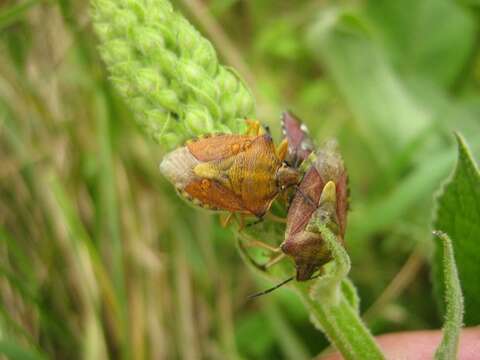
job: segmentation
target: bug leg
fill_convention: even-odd
[[[238,247],[244,258],[250,262],[253,266],[259,270],[264,271],[265,271],[265,269],[263,265],[258,263],[255,259],[253,259],[246,249],[245,245],[241,239],[240,235],[238,238],[237,236],[237,241]]]
[[[224,214],[220,214],[220,225],[224,228],[226,228],[231,222],[234,218],[239,224],[238,232],[239,231],[240,232],[246,227],[245,222],[245,214],[240,214],[240,216],[239,217],[235,216],[236,214],[232,212],[226,215]]]
[[[285,159],[288,151],[288,139],[284,138],[282,141],[278,146],[276,150],[276,152],[278,156],[278,158],[282,161]]]
[[[232,219],[234,215],[234,213],[230,213],[227,215],[221,214],[220,217],[220,225],[224,228],[226,228],[228,226]]]
[[[265,249],[274,253],[276,253],[281,252],[281,251],[280,247],[275,247],[266,243],[262,242],[263,241],[249,239],[246,244],[243,245],[246,247],[255,247]]]
[[[240,232],[246,227],[245,222],[245,216],[247,215],[241,214],[238,216],[240,217],[236,217],[237,221],[238,221],[239,225],[238,231]]]
[[[266,271],[266,270],[280,261],[285,257],[285,254],[282,252],[280,247],[276,247],[258,240],[249,238],[245,235],[239,236],[239,247],[244,255],[256,268],[262,271]],[[252,247],[259,248],[271,251],[272,255],[269,260],[265,263],[261,264],[254,260],[246,249]],[[244,238],[244,241],[240,240]]]
[[[262,265],[263,269],[266,270],[272,266],[276,264],[282,260],[285,256],[286,255],[282,252],[283,253],[278,254],[269,260],[266,264]]]
[[[286,223],[286,219],[269,212],[264,215],[260,216],[262,217],[257,217],[257,219],[251,223],[247,224],[246,227],[249,227],[254,226],[264,221],[265,217],[267,217],[271,220],[281,223]]]
[[[264,221],[264,217],[262,216],[260,217],[256,217],[258,218],[254,221],[246,225],[246,227],[249,227],[254,226]]]
[[[286,218],[281,217],[274,214],[270,212],[265,215],[271,220],[281,223],[285,223],[287,222]]]
[[[245,121],[247,124],[247,129],[246,134],[255,136],[260,135],[261,131],[261,126],[259,121],[250,119],[246,119]]]
[[[268,125],[264,123],[263,125],[262,125],[265,131],[265,133],[271,136],[271,130],[269,126],[270,125]]]
[[[249,243],[245,244],[243,242],[239,237],[238,239],[238,245],[240,250],[246,259],[254,266],[259,270],[265,271],[282,260],[286,255],[282,252],[281,252],[280,248],[276,248],[260,241],[254,240],[249,241]],[[265,263],[263,264],[258,263],[247,251],[246,247],[259,247],[270,250],[275,253],[278,253]]]
[[[291,201],[290,195],[288,191],[282,191],[278,197],[278,200],[282,202],[287,208],[287,210]]]

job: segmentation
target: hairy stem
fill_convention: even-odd
[[[364,324],[355,308],[347,301],[346,297],[342,294],[337,304],[323,304],[313,299],[305,289],[300,289],[300,296],[309,310],[312,322],[321,329],[333,345],[335,346],[345,359],[385,359],[371,334]]]
[[[347,289],[342,286],[350,269],[350,260],[343,246],[338,242],[336,237],[328,227],[318,222],[314,219],[309,226],[317,230],[328,245],[334,259],[333,263],[326,269],[326,273],[317,280],[315,284],[308,289],[297,284],[297,289],[302,299],[310,311],[311,318],[314,324],[323,331],[332,343],[340,352],[345,359],[385,359],[371,334],[361,319],[356,304],[348,299]]]
[[[460,333],[462,328],[463,320],[464,306],[461,285],[455,260],[453,247],[451,239],[447,234],[440,231],[434,231],[434,235],[439,237],[442,241],[443,245],[443,267],[445,287],[445,295],[446,307],[445,322],[442,330],[443,336],[440,346],[436,349],[435,359],[440,360],[449,359],[453,359],[457,357]]]

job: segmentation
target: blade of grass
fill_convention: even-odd
[[[113,122],[112,106],[107,97],[107,93],[100,90],[97,93],[98,128],[97,137],[99,148],[99,179],[98,219],[99,223],[98,236],[102,247],[108,246],[111,256],[113,276],[117,297],[123,304],[126,299],[123,264],[124,254],[123,245],[120,233],[120,228],[117,197],[116,193],[115,170],[113,161],[113,147],[111,138]],[[105,242],[108,238],[108,244]]]
[[[121,321],[119,300],[116,298],[114,289],[98,252],[78,216],[65,191],[59,181],[56,177],[52,177],[49,184],[51,190],[54,196],[55,204],[59,209],[51,214],[56,217],[61,224],[65,224],[73,247],[79,258],[77,260],[81,267],[89,266],[94,273],[98,285],[103,294],[109,321],[111,322],[112,332],[119,329],[118,321]],[[91,292],[89,301],[93,301],[91,312],[96,312],[97,306],[95,296]],[[80,279],[82,284],[87,279]],[[97,286],[94,283],[89,285]],[[90,292],[94,289],[90,288]]]
[[[274,333],[276,334],[278,343],[283,352],[284,358],[287,359],[298,360],[311,358],[307,350],[298,336],[285,320],[277,306],[272,302],[268,303],[263,308],[267,316],[267,318]]]
[[[95,96],[97,117],[97,142],[99,149],[98,197],[96,202],[97,210],[97,229],[96,236],[102,250],[103,256],[106,256],[110,264],[110,269],[114,285],[115,294],[119,307],[118,319],[120,327],[117,329],[121,338],[120,343],[122,347],[122,358],[129,358],[132,354],[130,329],[128,311],[128,296],[126,286],[125,261],[125,253],[123,237],[120,233],[121,229],[117,193],[116,170],[114,162],[115,152],[112,136],[114,129],[115,120],[118,116],[113,98],[111,87],[104,82],[97,83],[97,95]]]
[[[41,353],[38,352],[31,349],[26,348],[20,345],[13,340],[0,340],[0,354],[4,355],[10,359],[35,360],[43,360],[48,358]]]
[[[16,22],[22,19],[27,11],[29,11],[33,6],[37,4],[44,0],[26,0],[19,3],[11,6],[6,9],[0,10],[0,31]]]
[[[428,110],[419,106],[390,64],[382,49],[375,42],[375,32],[370,23],[359,12],[338,8],[323,11],[308,33],[308,41],[312,51],[329,70],[329,74],[333,79],[350,107],[356,119],[356,124],[369,145],[380,164],[387,167],[390,160],[394,156],[419,133],[428,126],[431,121],[431,115]]]
[[[185,253],[185,242],[184,238],[190,235],[184,230],[180,230],[183,226],[178,222],[177,235],[180,237],[172,241],[175,245],[174,249],[175,265],[176,298],[178,315],[178,329],[179,349],[181,358],[188,360],[196,360],[202,357],[199,350],[196,331],[196,322],[194,317],[193,300],[191,285],[191,273],[187,261]]]

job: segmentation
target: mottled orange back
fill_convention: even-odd
[[[200,161],[204,162],[224,159],[236,155],[241,152],[246,150],[250,144],[254,141],[257,136],[225,134],[215,134],[208,137],[204,137],[193,140],[189,140],[186,145],[193,156]]]
[[[246,135],[217,135],[188,142],[186,146],[189,152],[200,163],[194,167],[193,172],[196,177],[192,182],[185,187],[184,191],[192,200],[196,200],[198,204],[204,207],[222,210],[249,213],[261,218],[268,210],[273,200],[280,190],[277,179],[278,171],[282,163],[277,154],[272,138],[268,134],[254,136]],[[204,187],[210,181],[210,188]]]
[[[186,198],[192,201],[196,205],[212,210],[221,210],[233,212],[245,212],[245,209],[240,198],[237,196],[229,189],[213,180],[198,179],[189,183],[185,188],[183,194]]]
[[[235,160],[227,172],[228,177],[233,191],[242,198],[245,208],[253,214],[259,217],[263,216],[270,206],[272,201],[279,191],[276,181],[276,173],[281,164],[275,152],[275,148],[273,141],[269,135],[263,135],[256,138],[248,149],[238,154],[235,158]]]

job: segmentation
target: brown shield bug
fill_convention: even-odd
[[[280,249],[294,260],[296,267],[296,280],[301,281],[309,280],[316,271],[324,264],[331,260],[329,252],[322,238],[319,234],[307,231],[306,227],[312,216],[318,217],[336,233],[343,240],[346,226],[348,202],[347,174],[335,141],[328,141],[316,154],[317,158],[313,166],[308,170],[299,186],[301,193],[297,191],[292,201],[288,212],[285,239]],[[317,207],[312,207],[310,202],[306,200],[305,195],[314,201]]]

